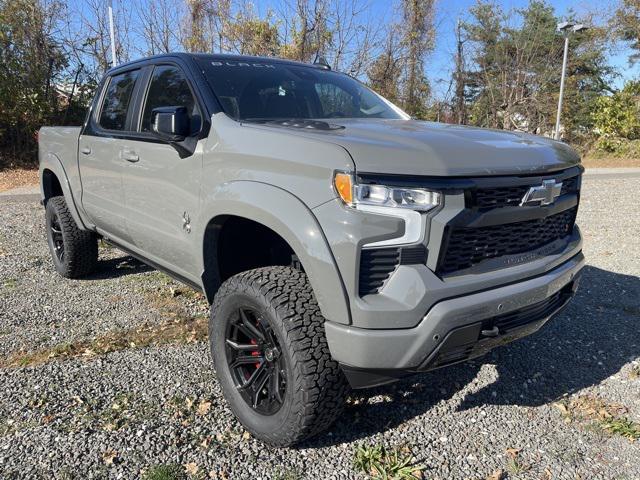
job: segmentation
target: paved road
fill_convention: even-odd
[[[480,360],[423,375],[352,398],[344,415],[330,432],[295,449],[270,449],[246,436],[225,405],[211,366],[205,342],[188,340],[168,345],[139,348],[134,345],[104,355],[90,353],[95,339],[207,315],[202,300],[181,290],[179,286],[112,249],[101,250],[100,270],[89,280],[67,281],[54,274],[45,244],[41,208],[32,197],[5,196],[0,202],[0,360],[27,351],[67,352],[73,345],[85,345],[78,358],[44,360],[43,364],[19,368],[0,368],[0,478],[137,478],[152,466],[175,464],[196,472],[191,478],[364,478],[352,465],[358,445],[401,447],[426,467],[425,478],[481,479],[500,471],[507,478],[540,479],[640,479],[640,443],[603,430],[608,415],[640,423],[640,214],[636,194],[640,189],[640,176],[633,172],[611,178],[611,172],[586,175],[578,220],[584,234],[587,262],[580,292],[568,309],[544,330],[524,340],[499,349]]]

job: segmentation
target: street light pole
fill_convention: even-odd
[[[108,7],[108,13],[110,32],[110,38],[112,58],[112,67],[115,67],[117,64],[116,52],[115,37],[114,27],[113,14],[112,0],[109,0]]]
[[[565,33],[564,50],[562,68],[560,87],[556,119],[554,137],[556,140],[560,140],[560,125],[562,105],[563,99],[565,80],[566,71],[568,55],[569,39],[569,35]]]
[[[568,57],[569,38],[571,33],[574,33],[586,30],[588,27],[583,24],[576,24],[573,22],[562,22],[557,25],[558,31],[562,32],[564,36],[564,49],[559,96],[558,103],[554,136],[555,140],[560,140],[560,128],[561,114],[565,84],[565,80]]]

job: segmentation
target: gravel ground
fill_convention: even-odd
[[[425,468],[424,478],[480,479],[485,478],[561,479],[640,479],[640,442],[605,433],[595,425],[600,408],[582,420],[572,406],[584,399],[598,398],[620,410],[631,421],[640,422],[640,378],[632,372],[640,370],[640,216],[635,193],[640,190],[640,177],[622,179],[589,177],[585,181],[579,221],[584,234],[587,265],[578,296],[561,316],[536,335],[494,351],[480,360],[422,375],[368,393],[366,397],[352,399],[345,413],[330,432],[295,449],[271,449],[248,437],[226,407],[211,368],[207,347],[203,342],[127,349],[96,357],[56,360],[34,367],[0,369],[0,478],[137,478],[155,465],[187,465],[192,478],[364,478],[352,465],[358,445],[406,446]],[[112,249],[102,249],[100,271],[89,280],[69,281],[55,275],[44,240],[43,211],[34,201],[0,202],[0,359],[18,351],[31,351],[86,339],[162,320],[168,313],[152,296],[176,288],[176,284]],[[180,294],[173,300],[190,316],[204,313],[200,299]]]

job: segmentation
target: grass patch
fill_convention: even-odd
[[[626,418],[611,418],[600,421],[601,428],[613,435],[618,435],[632,440],[636,440],[640,439],[640,425]]]
[[[561,412],[567,423],[574,421],[587,423],[586,427],[591,430],[602,431],[611,435],[618,435],[633,440],[640,439],[640,424],[632,421],[623,415],[627,412],[627,408],[620,404],[610,403],[596,396],[581,396],[568,402],[560,402],[555,405]]]
[[[409,448],[405,447],[400,447],[388,449],[381,445],[373,445],[367,446],[361,445],[357,447],[354,460],[354,467],[359,471],[375,479],[422,479],[425,466],[416,464]]]
[[[186,480],[187,476],[182,466],[175,464],[166,464],[164,465],[157,465],[150,468],[142,475],[142,480]]]
[[[289,470],[280,468],[275,471],[273,478],[275,480],[299,480],[303,478],[302,474],[296,470]]]
[[[519,456],[519,452],[515,451],[514,453],[509,453],[509,458],[507,462],[507,469],[511,474],[516,475],[523,473],[531,469],[531,465],[527,463]]]
[[[206,340],[207,336],[208,320],[205,316],[198,317],[177,317],[157,325],[145,325],[138,328],[126,330],[117,330],[93,339],[57,345],[53,347],[33,352],[18,352],[0,361],[0,368],[33,366],[42,364],[55,359],[62,359],[82,357],[91,357],[125,349],[160,345],[172,343],[193,343]]]
[[[13,278],[9,278],[2,282],[2,284],[3,288],[8,289],[8,290],[16,288],[18,285],[18,280]]]

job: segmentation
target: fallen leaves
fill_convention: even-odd
[[[191,462],[184,465],[185,471],[187,474],[192,475],[194,476],[198,474],[199,469],[198,465],[194,462]]]
[[[102,458],[103,462],[107,465],[113,465],[117,458],[117,452],[114,450],[108,450],[102,453]]]
[[[624,405],[617,403],[612,403],[593,395],[583,395],[569,401],[557,402],[554,406],[560,411],[564,418],[566,423],[571,423],[572,421],[583,422],[589,422],[595,425],[605,432],[612,435],[619,435],[634,441],[640,438],[640,425],[623,416],[628,410]]]
[[[172,343],[192,343],[206,340],[208,333],[208,318],[204,317],[178,317],[158,325],[145,325],[134,329],[113,331],[93,339],[64,344],[34,352],[17,352],[0,361],[0,368],[34,366],[42,364],[55,359],[61,359],[83,357],[92,357],[120,350]]]
[[[591,395],[583,395],[569,401],[555,402],[554,407],[559,410],[564,417],[566,421],[577,420],[602,420],[612,418],[626,412],[626,407],[617,403],[610,403],[597,396]]]
[[[491,474],[486,477],[486,480],[504,480],[506,477],[506,473],[503,469],[499,469],[497,470],[496,470]]]
[[[209,411],[211,407],[211,402],[205,401],[201,401],[197,409],[197,414],[202,416],[206,415]]]
[[[506,451],[509,456],[514,457],[515,457],[520,453],[521,449],[513,448],[507,448]]]

